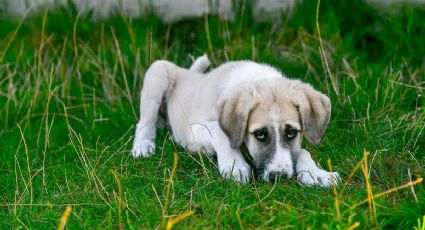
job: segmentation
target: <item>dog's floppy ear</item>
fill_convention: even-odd
[[[303,83],[297,88],[297,92],[294,98],[294,102],[297,107],[298,105],[302,125],[302,129],[306,138],[311,144],[315,145],[319,144],[329,122],[331,113],[331,106],[330,99],[325,95],[316,90],[312,86]]]
[[[218,104],[219,122],[221,128],[228,137],[232,148],[240,148],[243,141],[247,126],[248,119],[251,111],[254,106],[254,102],[253,98],[254,90],[252,86],[246,85],[240,87],[233,91],[228,93],[222,98],[220,100]]]

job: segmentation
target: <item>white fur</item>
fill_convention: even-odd
[[[208,58],[206,54],[205,54],[202,56],[197,58],[189,69],[189,70],[194,71],[201,73],[204,73],[206,69],[210,66],[211,63]]]
[[[208,122],[199,122],[201,123],[194,124],[192,125],[193,139],[192,141],[189,141],[188,146],[185,146],[189,149],[198,149],[198,151],[207,153],[211,155],[214,155],[214,149],[211,143],[211,140],[213,136],[212,127],[211,129],[211,124],[208,124]]]
[[[283,74],[276,69],[270,66],[266,65],[261,65],[257,63],[249,61],[244,61],[235,63],[240,64],[231,69],[229,74],[232,76],[226,83],[223,90],[224,94],[228,93],[230,91],[234,88],[244,83],[274,78],[282,78]]]
[[[318,167],[311,157],[311,155],[307,150],[302,149],[299,156],[298,156],[296,168],[297,174],[298,174],[297,179],[299,182],[307,186],[319,185],[325,187],[331,186],[333,184],[337,184],[340,180],[340,175],[336,172],[328,172]]]
[[[141,118],[136,126],[136,133],[134,141],[132,153],[133,157],[137,157],[141,156],[146,157],[150,156],[154,152],[155,148],[156,129],[154,120],[146,119]],[[147,106],[147,108],[143,107],[148,111],[150,111],[156,106],[155,102]],[[144,118],[149,118],[149,116],[144,116]],[[150,116],[155,117],[155,114]]]
[[[136,127],[136,133],[133,145],[133,148],[131,152],[132,156],[136,158],[141,156],[146,157],[150,156],[154,152],[155,148],[155,140],[156,134],[155,129],[143,127],[143,124],[139,122]]]

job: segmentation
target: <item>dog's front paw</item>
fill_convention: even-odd
[[[236,161],[229,162],[229,161],[219,164],[219,169],[222,176],[227,179],[233,179],[236,183],[244,185],[248,183],[249,183],[251,174],[251,168],[246,162],[242,161],[234,160]]]
[[[142,156],[143,157],[148,157],[154,153],[155,149],[155,144],[153,141],[144,139],[135,139],[132,150],[131,151],[132,156],[135,158]]]
[[[327,187],[338,184],[341,180],[339,174],[336,172],[329,172],[319,169],[321,170],[316,170],[311,172],[309,171],[302,171],[298,173],[297,179],[300,183],[304,185],[309,186],[317,185],[323,187]]]

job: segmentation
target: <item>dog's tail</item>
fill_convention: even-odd
[[[204,55],[197,58],[196,59],[191,66],[189,70],[192,71],[198,72],[200,73],[204,73],[206,69],[210,66],[211,63],[206,54],[204,54]]]

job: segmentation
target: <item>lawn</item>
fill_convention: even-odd
[[[425,10],[401,5],[381,11],[356,0],[352,1],[322,1],[318,12],[316,1],[304,1],[289,15],[282,15],[281,23],[255,23],[250,15],[249,6],[237,9],[235,22],[222,21],[216,15],[165,25],[155,17],[129,19],[116,15],[105,21],[94,22],[72,10],[47,11],[27,16],[24,20],[0,19],[0,229],[39,229],[56,228],[65,224],[69,229],[108,228],[132,229],[149,228],[284,229],[288,228],[313,229],[400,229],[425,228],[425,184],[421,180],[425,173]],[[191,56],[199,56],[208,53],[214,67],[231,60],[249,59],[274,65],[291,77],[302,79],[328,95],[332,102],[332,119],[321,144],[317,147],[302,143],[324,169],[340,172],[344,183],[332,188],[303,187],[295,179],[281,180],[274,184],[254,180],[250,185],[240,186],[220,177],[214,159],[190,153],[175,144],[167,130],[159,131],[156,154],[149,158],[133,159],[130,154],[135,125],[139,116],[139,97],[145,71],[154,60],[167,59],[185,67],[191,66]]]

